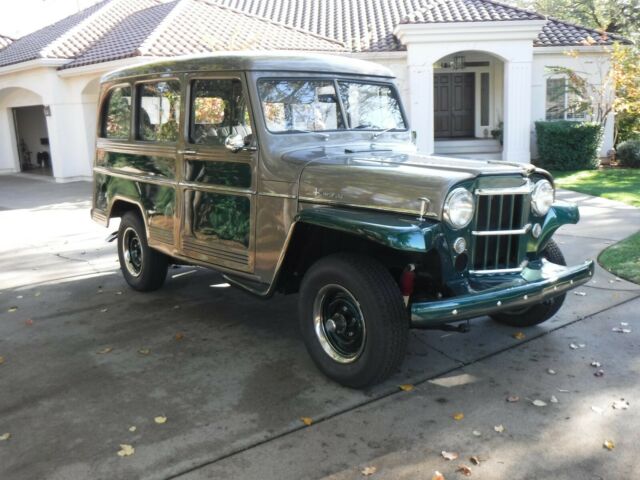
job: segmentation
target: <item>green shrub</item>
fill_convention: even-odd
[[[628,140],[618,145],[616,152],[616,157],[622,167],[640,168],[640,140]]]
[[[615,118],[616,122],[616,131],[617,129],[616,142],[618,145],[623,142],[629,140],[640,140],[640,115],[631,114],[624,112],[622,112],[617,114]]]
[[[599,165],[599,151],[602,143],[603,133],[602,127],[599,123],[563,121],[540,121],[535,124],[537,137],[538,155],[542,166],[547,169],[564,171],[575,170],[596,169]]]

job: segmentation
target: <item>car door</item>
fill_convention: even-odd
[[[226,73],[213,76],[197,75],[187,75],[187,124],[184,147],[182,151],[183,178],[180,186],[182,198],[181,248],[184,256],[212,265],[245,272],[253,272],[255,244],[255,204],[257,157],[244,75],[240,73]]]

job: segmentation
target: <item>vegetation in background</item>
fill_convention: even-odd
[[[640,140],[628,140],[621,143],[617,148],[616,157],[621,166],[635,168],[640,168]]]
[[[599,256],[598,260],[601,265],[607,270],[621,278],[640,284],[640,232],[639,232],[622,241],[605,249]]]
[[[547,169],[563,171],[585,169],[594,169],[598,167],[599,161],[598,155],[602,140],[603,128],[601,124],[589,122],[555,121],[540,121],[535,123],[538,151],[538,159],[542,166]]]
[[[640,207],[640,169],[608,168],[610,169],[588,170],[573,172],[552,172],[558,187],[622,202],[626,203],[633,206]]]

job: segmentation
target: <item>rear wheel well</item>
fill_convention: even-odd
[[[367,256],[375,259],[389,270],[394,279],[398,282],[404,268],[411,263],[420,264],[428,275],[440,279],[440,261],[435,251],[425,252],[410,252],[397,250],[354,234],[343,232],[320,226],[303,223],[297,223],[288,246],[285,259],[278,276],[277,285],[277,290],[283,293],[296,293],[307,270],[319,259],[335,253],[352,253]]]
[[[109,213],[109,219],[114,218],[121,217],[128,212],[133,211],[138,214],[144,221],[144,217],[140,208],[137,204],[124,200],[116,200],[113,204]]]

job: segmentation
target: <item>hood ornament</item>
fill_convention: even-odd
[[[431,201],[429,198],[425,197],[421,197],[417,200],[420,200],[421,204],[420,211],[420,215],[417,220],[424,221],[428,211]]]

